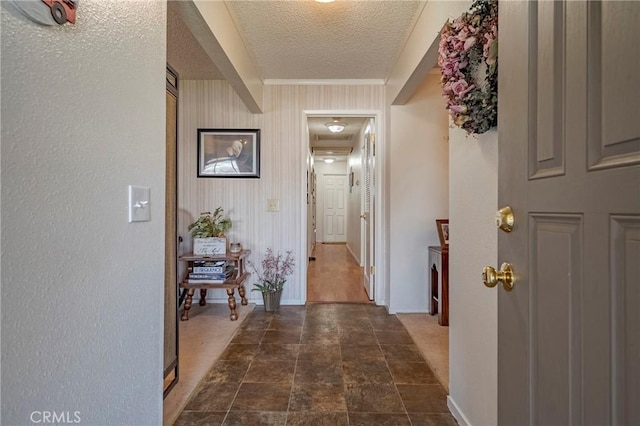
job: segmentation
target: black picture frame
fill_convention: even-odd
[[[197,174],[198,178],[260,178],[260,129],[198,129],[197,144]]]

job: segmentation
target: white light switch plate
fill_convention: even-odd
[[[135,186],[129,185],[128,189],[129,191],[129,223],[133,222],[150,221],[150,188],[146,187]]]

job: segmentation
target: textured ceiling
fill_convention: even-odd
[[[350,151],[360,139],[357,136],[364,124],[369,119],[362,117],[336,117],[342,122],[346,123],[347,127],[340,133],[331,133],[326,126],[326,123],[332,121],[332,117],[309,117],[307,121],[309,130],[310,140],[310,147],[314,149],[315,158],[323,158],[329,156],[341,160],[345,159]],[[327,154],[329,150],[332,154]]]
[[[167,4],[167,62],[178,74],[180,79],[189,80],[219,80],[224,78],[189,30],[179,14],[176,3],[170,0]]]
[[[312,0],[227,0],[225,3],[263,80],[373,79],[384,80],[398,57],[426,1],[398,0],[339,0],[332,3],[318,3]],[[224,79],[182,20],[175,1],[169,1],[167,25],[167,61],[179,74],[181,79]]]
[[[357,135],[367,119],[362,117],[308,117],[308,122],[310,133],[317,135],[320,142],[327,141],[342,141],[348,137],[350,142],[341,146],[352,146],[351,141],[354,139],[353,136]],[[336,118],[347,125],[342,133],[331,133],[326,126],[326,123],[331,122],[332,118]],[[326,144],[319,144],[322,145],[329,146]]]
[[[344,0],[331,3],[318,3],[312,0],[284,1],[226,1],[227,5],[250,53],[253,57],[263,79],[385,79],[398,56],[424,5],[425,1],[366,1]]]
[[[398,57],[426,1],[398,0],[338,0],[332,3],[318,3],[312,0],[227,0],[225,3],[263,80],[315,80],[334,79],[357,80],[366,79],[385,80]],[[176,2],[169,0],[167,27],[167,60],[183,80],[220,79],[224,78],[182,20]],[[350,125],[333,140],[325,125],[332,117],[309,118],[310,143],[312,147],[352,147],[357,133],[364,122],[364,118],[341,118]]]

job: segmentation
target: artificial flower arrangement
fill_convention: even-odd
[[[282,290],[286,281],[288,276],[292,274],[295,265],[295,261],[291,251],[287,251],[285,256],[279,252],[276,255],[271,248],[267,248],[266,253],[261,263],[262,268],[262,272],[258,271],[253,263],[249,261],[248,264],[256,274],[257,280],[252,291],[259,291],[263,293],[275,293]]]
[[[188,229],[194,238],[224,237],[226,232],[232,227],[232,223],[231,219],[227,217],[223,217],[223,213],[224,211],[222,207],[217,207],[213,214],[210,212],[205,212],[201,213],[199,218],[193,223],[188,226]]]
[[[455,125],[461,127],[470,134],[482,134],[497,125],[498,98],[497,91],[498,67],[498,0],[475,0],[469,12],[464,13],[452,22],[447,21],[440,33],[439,54],[438,63],[441,69],[441,82],[443,89],[443,94],[447,101],[447,107]],[[483,63],[486,67],[486,76],[479,82],[477,77]]]

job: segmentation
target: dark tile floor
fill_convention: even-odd
[[[305,307],[283,307],[275,314],[264,312],[259,306],[247,318],[229,345],[204,379],[177,420],[176,425],[388,425],[457,425],[446,406],[446,391],[438,382],[400,321],[381,307],[363,304],[312,304]]]

